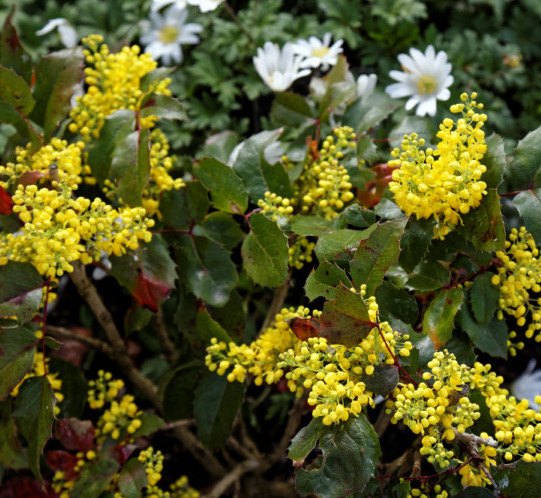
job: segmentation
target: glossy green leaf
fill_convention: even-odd
[[[36,83],[33,89],[33,93],[36,103],[30,117],[43,128],[45,141],[49,140],[58,124],[68,115],[71,109],[71,98],[78,87],[83,77],[83,55],[81,47],[54,52],[43,57],[39,61],[35,69],[35,79]]]
[[[212,135],[206,139],[205,143],[202,149],[202,157],[213,157],[225,163],[228,163],[229,158],[239,140],[239,136],[235,131],[228,130]]]
[[[288,176],[281,162],[271,165],[265,158],[264,152],[266,148],[277,140],[281,132],[279,129],[274,131],[263,131],[251,137],[245,141],[233,165],[234,170],[243,180],[251,199],[255,202],[260,199],[263,199],[266,191],[271,192],[283,197],[292,197],[293,191]]]
[[[34,334],[24,327],[20,326],[19,327],[0,329],[0,401],[4,401],[14,388],[22,380],[26,373],[30,371],[33,363],[36,340]]]
[[[194,227],[192,233],[196,236],[204,236],[222,245],[228,250],[231,250],[239,244],[245,235],[231,214],[217,211],[209,214],[198,224]]]
[[[172,96],[152,93],[144,99],[143,104],[142,102],[140,113],[141,117],[155,116],[160,119],[171,120],[186,120],[186,113],[182,104],[179,100]]]
[[[270,113],[270,117],[275,123],[299,129],[312,125],[315,121],[315,110],[308,100],[297,94],[290,92],[280,92],[276,94]]]
[[[307,426],[304,427],[294,436],[288,449],[288,458],[296,462],[302,462],[316,446],[317,442],[325,430],[325,427],[322,423],[322,418],[312,418]]]
[[[380,217],[387,220],[391,220],[403,217],[404,213],[393,201],[384,197],[375,207],[374,210],[375,214]]]
[[[435,290],[449,284],[450,280],[450,274],[449,270],[439,263],[434,261],[425,261],[427,262],[422,262],[414,269],[413,274],[407,279],[407,286],[413,289],[421,291]]]
[[[413,133],[417,134],[419,138],[423,138],[427,144],[431,144],[431,137],[433,133],[434,126],[430,121],[425,118],[417,116],[412,116],[408,115],[394,128],[389,133],[389,144],[391,148],[401,148],[401,144],[404,138],[404,135],[409,135]]]
[[[192,182],[187,182],[186,186],[179,190],[172,190],[164,192],[160,198],[160,212],[163,217],[163,221],[166,226],[178,230],[187,230],[204,219],[209,209],[210,205],[206,188],[197,180]]]
[[[427,219],[417,219],[413,216],[411,216],[405,232],[400,241],[401,251],[399,258],[399,263],[406,271],[411,272],[415,267],[426,255],[434,234],[433,230],[436,222],[433,218]]]
[[[0,102],[12,108],[18,113],[27,117],[34,107],[35,103],[29,86],[22,77],[17,74],[13,69],[10,69],[0,66]]]
[[[220,245],[204,237],[191,237],[187,235],[179,235],[177,239],[179,246],[177,250],[178,272],[181,282],[185,283],[190,291],[207,303],[214,306],[223,306],[228,300],[231,292],[237,284],[238,278],[236,268],[231,260],[229,252]]]
[[[39,460],[45,444],[52,434],[52,426],[54,418],[53,410],[55,401],[54,394],[48,379],[45,377],[33,377],[26,380],[21,387],[15,402],[15,408],[13,414],[15,420],[19,431],[27,441],[29,466],[35,477],[41,481]]]
[[[491,278],[494,273],[484,273],[479,275],[474,279],[470,294],[472,311],[476,320],[481,324],[487,324],[493,317],[499,306],[499,301],[500,293],[498,288],[491,283]]]
[[[139,498],[142,494],[142,488],[148,484],[147,476],[144,465],[135,458],[132,458],[125,463],[120,472],[118,479],[118,487],[122,496],[126,498]]]
[[[21,43],[17,31],[12,22],[16,4],[12,2],[10,10],[4,21],[0,34],[0,64],[4,67],[12,69],[19,75],[29,84],[31,83],[32,73],[32,59],[30,55],[25,49]]]
[[[329,220],[315,216],[298,215],[293,217],[290,223],[291,230],[296,234],[307,236],[320,236],[334,233],[338,229],[345,228],[347,224],[346,224],[345,220],[339,218],[339,217]]]
[[[341,498],[345,496],[362,493],[375,472],[381,451],[379,439],[373,427],[362,413],[359,417],[351,418],[343,424],[326,427],[318,442],[323,453],[311,464],[305,468],[298,469],[296,475],[296,485],[298,492],[302,495],[312,494],[317,497],[334,498]]]
[[[0,281],[2,284],[0,287],[0,303],[42,287],[43,283],[43,279],[34,266],[29,263],[22,263],[13,261],[9,261],[4,265],[0,266]]]
[[[521,460],[516,465],[515,469],[503,469],[494,471],[493,476],[498,486],[504,495],[515,498],[534,498],[538,496],[541,488],[541,462],[525,462]]]
[[[10,299],[0,304],[0,317],[10,317],[15,316],[19,322],[28,322],[38,310],[41,305],[43,294],[42,290],[40,287],[39,289],[35,289]]]
[[[397,367],[390,365],[377,365],[374,369],[373,375],[363,375],[362,380],[365,384],[367,389],[368,390],[385,397],[392,393],[399,381],[399,376]]]
[[[335,287],[340,284],[342,284],[349,288],[351,287],[351,283],[344,270],[335,264],[325,261],[311,272],[306,281],[304,288],[307,296],[311,301],[319,297],[323,297],[327,300],[335,299]]]
[[[134,111],[125,109],[117,111],[106,117],[98,139],[92,141],[88,149],[88,163],[91,168],[93,175],[101,185],[109,176],[112,161],[118,144],[123,142],[135,129],[135,115]],[[117,161],[119,160],[117,152]]]
[[[507,166],[507,163],[502,136],[493,134],[486,139],[487,150],[481,164],[486,165],[487,171],[482,176],[481,180],[485,182],[489,188],[498,188],[498,187],[502,181],[504,171]]]
[[[213,204],[216,209],[226,212],[239,214],[243,214],[246,210],[248,203],[248,196],[241,180],[230,167],[218,160],[213,158],[204,158],[194,164],[194,173],[205,185],[210,190]]]
[[[328,120],[330,114],[339,106],[350,99],[354,98],[356,91],[356,83],[346,81],[348,65],[346,58],[340,54],[336,63],[328,74],[322,78],[326,88],[325,92],[319,102],[318,108],[320,121],[324,122]]]
[[[0,465],[13,469],[20,469],[28,467],[28,461],[26,453],[23,449],[17,436],[17,432],[12,414],[12,402],[5,402],[0,407],[1,411],[0,422]]]
[[[468,397],[472,403],[478,404],[479,408],[480,417],[475,421],[469,432],[476,434],[480,434],[485,431],[489,436],[494,437],[495,433],[494,421],[492,417],[484,395],[477,388],[469,391]]]
[[[541,126],[526,135],[518,144],[514,151],[514,160],[509,166],[506,171],[506,180],[512,190],[519,190],[533,187],[533,180],[541,165],[539,159],[541,156]]]
[[[159,416],[155,414],[149,413],[143,413],[138,417],[141,422],[141,426],[133,434],[133,438],[143,437],[148,436],[152,434],[163,427],[165,424],[164,420]]]
[[[405,217],[377,225],[368,238],[361,241],[350,264],[350,273],[355,287],[360,288],[364,283],[366,287],[367,296],[372,296],[377,288],[380,286],[386,273],[390,266],[397,263],[400,250],[400,241],[409,218]]]
[[[83,498],[94,498],[100,495],[107,487],[117,472],[120,466],[115,460],[105,458],[101,458],[84,466],[80,475],[71,491],[71,495]]]
[[[485,324],[479,323],[474,317],[468,306],[463,305],[457,318],[461,327],[471,340],[474,346],[483,352],[495,357],[506,358],[507,354],[508,328],[505,321],[492,317],[491,321]]]
[[[166,384],[163,396],[163,412],[166,419],[171,421],[189,418],[193,416],[193,406],[195,389],[199,382],[201,374],[207,372],[200,365],[188,364],[177,368]]]
[[[514,197],[513,204],[518,210],[524,222],[524,225],[534,238],[536,245],[541,246],[541,187],[533,190],[525,190]]]
[[[195,394],[194,405],[194,411],[199,439],[206,447],[212,449],[221,446],[228,438],[236,415],[243,401],[246,387],[244,383],[234,382],[228,382],[226,376],[219,376],[215,373],[209,373],[202,380]]]
[[[454,498],[494,498],[494,493],[486,488],[476,487],[470,486],[456,494],[453,494]]]
[[[365,209],[358,204],[352,204],[344,209],[340,215],[340,218],[344,218],[348,224],[354,226],[354,227],[363,229],[367,228],[376,222],[376,216],[372,210]]]
[[[226,343],[226,344],[232,341],[228,334],[219,323],[212,318],[206,309],[202,308],[197,311],[196,326],[199,336],[203,341],[210,342],[211,338],[215,338]]]
[[[375,296],[379,306],[379,311],[382,316],[386,316],[389,314],[409,324],[414,325],[418,319],[419,313],[419,308],[416,299],[404,289],[400,289],[389,281],[383,281],[382,285],[375,291]]]
[[[368,131],[379,123],[395,110],[403,104],[399,100],[393,99],[383,92],[379,91],[375,91],[365,98],[357,99],[347,110],[344,116],[344,124],[348,125],[354,128],[357,134],[360,134]]]
[[[463,290],[455,288],[446,289],[437,294],[431,302],[424,315],[423,322],[423,333],[429,335],[435,346],[436,350],[440,349],[448,342],[452,335],[454,327],[454,318],[461,306],[464,298]]]
[[[505,229],[501,215],[500,202],[500,198],[495,188],[489,188],[486,195],[483,198],[481,205],[467,214],[462,216],[464,226],[459,229],[467,240],[471,241],[474,247],[481,251],[493,252],[502,249],[505,242]]]
[[[68,361],[55,357],[49,357],[49,363],[50,371],[56,374],[57,378],[62,381],[61,392],[65,397],[59,405],[61,412],[61,417],[71,417],[82,418],[87,404],[87,397],[88,385],[81,368]]]
[[[339,229],[327,235],[320,236],[314,250],[319,261],[348,261],[353,258],[359,244],[363,240],[368,238],[372,232],[376,229],[377,225],[375,224],[364,230]]]
[[[260,213],[255,213],[250,218],[250,224],[251,230],[243,242],[241,250],[245,270],[256,284],[271,287],[277,287],[285,284],[288,277],[288,261],[289,257],[287,239],[276,223],[270,220]]]

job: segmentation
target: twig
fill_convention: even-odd
[[[186,427],[191,426],[195,424],[195,420],[193,419],[182,419],[184,420],[179,420],[171,422],[168,423],[158,429],[158,430],[163,431],[179,428],[177,427]]]
[[[498,447],[498,442],[494,439],[490,437],[486,438],[481,437],[474,434],[467,433],[463,432],[459,432],[456,428],[452,427],[453,431],[458,442],[460,442],[467,446],[471,454],[473,452],[478,453],[478,445],[484,445],[494,447]]]
[[[259,461],[252,459],[243,462],[234,468],[230,473],[225,476],[215,485],[211,491],[201,498],[220,498],[226,490],[233,484],[238,481],[243,474],[257,469],[260,465]]]
[[[167,361],[170,365],[174,365],[176,358],[176,349],[174,344],[171,340],[168,334],[167,329],[164,318],[162,309],[160,307],[156,315],[155,314],[156,331],[158,339],[163,350]]]
[[[385,406],[383,406],[374,424],[374,428],[379,438],[381,438],[390,423],[391,415],[386,412]]]
[[[261,329],[263,332],[266,328],[270,327],[275,318],[275,315],[279,313],[282,308],[289,289],[289,283],[287,283],[276,290],[272,301]]]
[[[47,327],[47,334],[57,339],[74,340],[98,350],[112,358],[114,355],[113,349],[105,342],[99,339],[84,336],[77,334],[66,328],[49,324]]]

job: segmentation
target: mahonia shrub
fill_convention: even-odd
[[[535,356],[541,337],[541,270],[538,260],[541,241],[540,128],[515,145],[488,131],[498,104],[490,93],[460,93],[475,84],[458,79],[449,113],[410,120],[400,103],[353,76],[355,69],[329,40],[317,49],[330,67],[301,71],[308,79],[261,101],[264,117],[253,105],[255,134],[242,136],[206,120],[204,105],[228,102],[240,117],[235,130],[247,130],[247,113],[234,98],[253,99],[264,93],[246,74],[202,98],[199,82],[229,77],[229,66],[201,62],[168,71],[126,36],[124,45],[108,45],[100,34],[84,37],[82,46],[44,56],[33,65],[8,15],[0,42],[0,117],[17,131],[6,140],[0,173],[0,456],[2,490],[32,496],[147,497],[250,496],[256,491],[275,496],[452,496],[464,493],[516,496],[541,484],[541,397],[532,368],[516,379],[510,369]],[[250,22],[265,27],[241,48],[232,40],[228,61],[250,60],[262,35],[306,29],[277,15],[281,2],[272,2],[251,18],[224,2],[212,2],[217,12],[234,16],[230,24],[205,12],[210,2],[189,2],[189,15],[200,15],[201,30],[215,29],[216,40],[241,38],[236,30]],[[320,1],[329,11],[325,26],[355,49],[350,6]],[[375,31],[406,20],[374,5],[369,8]],[[210,134],[189,139],[202,144],[193,157],[183,156],[182,135],[204,127]],[[405,32],[389,28],[380,40],[398,41]],[[419,81],[424,92],[439,84],[433,76]],[[199,104],[198,122],[187,122],[184,105],[193,113]],[[420,2],[410,2],[413,18],[422,17]],[[194,79],[190,92],[182,80]],[[314,27],[316,17],[302,17]]]

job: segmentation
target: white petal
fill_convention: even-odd
[[[392,98],[400,98],[414,94],[415,92],[411,90],[408,86],[402,83],[397,83],[389,85],[385,88],[386,93]]]
[[[449,99],[451,94],[450,90],[448,88],[444,88],[436,96],[438,100],[440,100],[445,101]]]
[[[76,30],[70,25],[62,25],[58,27],[58,31],[60,35],[60,38],[65,47],[70,48],[75,47],[78,43],[78,36]]]
[[[436,98],[428,98],[430,99],[423,100],[419,105],[417,109],[416,114],[420,116],[423,116],[427,114],[431,116],[435,116],[437,108],[436,102]]]
[[[64,18],[56,18],[49,20],[49,21],[44,27],[37,31],[36,30],[36,35],[41,36],[53,31],[55,29],[63,25],[69,24],[69,22]]]

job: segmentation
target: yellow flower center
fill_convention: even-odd
[[[311,55],[314,57],[321,58],[329,52],[329,48],[324,46],[317,48],[313,48],[311,51]]]
[[[437,82],[434,76],[430,75],[422,75],[419,79],[417,85],[418,90],[419,94],[423,95],[432,93],[436,90],[437,86]]]
[[[165,44],[167,44],[174,43],[178,37],[179,31],[176,27],[166,25],[159,31],[158,38]]]

